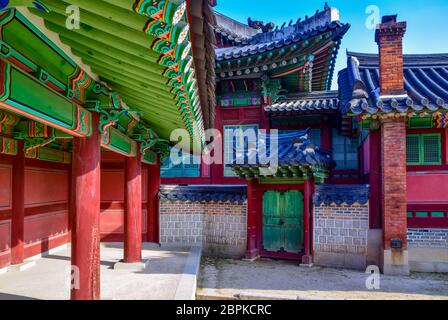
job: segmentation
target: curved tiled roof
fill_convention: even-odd
[[[253,38],[248,45],[216,49],[217,62],[222,61],[241,58],[239,57],[246,57],[282,48],[286,46],[306,40],[331,30],[339,30],[339,35],[343,35],[349,28],[349,24],[343,24],[338,21],[324,24],[311,29],[300,31],[300,29],[291,32],[277,31],[269,32],[272,34],[270,37],[266,36],[262,38]]]
[[[237,45],[244,45],[248,44],[252,37],[261,32],[261,30],[256,29],[249,27],[249,26],[234,20],[220,13],[215,11],[214,13],[216,21],[216,25],[214,29],[217,34],[233,42]]]
[[[285,99],[281,99],[276,103],[265,107],[265,111],[271,113],[283,113],[287,112],[302,113],[313,113],[337,111],[339,103],[338,95],[338,91],[324,91],[320,92],[314,92],[306,94],[302,94],[293,96],[289,96]]]
[[[348,59],[347,68],[339,72],[339,83],[341,102],[341,111],[345,113],[361,114],[366,113],[372,114],[376,113],[403,112],[411,111],[416,112],[434,112],[440,110],[448,110],[448,54],[408,55],[404,55],[404,81],[407,94],[399,96],[380,96],[378,55],[374,54],[348,53]]]
[[[309,139],[309,129],[300,134],[284,134],[279,135],[278,146],[279,144],[278,153],[279,165],[283,166],[286,165],[305,165],[314,166],[333,167],[334,163],[329,152],[325,151],[312,143]],[[266,147],[269,148],[269,143]]]
[[[317,185],[315,191],[313,198],[313,203],[316,205],[320,205],[322,204],[329,205],[333,204],[340,205],[344,203],[350,205],[357,203],[364,205],[368,203],[369,199],[369,185],[348,185],[344,186],[334,185],[326,185]]]
[[[331,158],[330,153],[313,144],[308,137],[310,129],[305,130],[284,134],[278,134],[278,147],[271,148],[271,143],[274,143],[271,135],[261,134],[258,140],[258,150],[260,150],[260,154],[264,154],[263,150],[266,150],[267,159],[277,159],[279,169],[275,172],[269,171],[276,168],[270,164],[266,164],[266,159],[261,159],[256,151],[252,149],[248,149],[248,144],[246,144],[243,151],[236,149],[236,157],[229,166],[240,175],[245,175],[249,172],[259,176],[259,168],[265,168],[270,175],[277,176],[296,176],[297,174],[306,175],[314,173],[313,168],[318,168],[329,169],[335,166],[334,162]]]
[[[225,185],[219,186],[215,185],[211,186],[189,186],[167,185],[163,185],[160,189],[160,197],[161,201],[202,202],[220,202],[243,203],[246,199],[247,186],[231,186]]]

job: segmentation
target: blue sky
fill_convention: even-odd
[[[398,14],[399,21],[407,21],[408,25],[407,32],[404,39],[404,53],[448,53],[448,0],[442,0],[394,0],[367,0],[334,0],[328,2],[331,7],[337,7],[340,11],[341,21],[350,23],[351,27],[342,42],[335,71],[344,68],[346,57],[345,50],[370,53],[376,53],[378,49],[374,40],[374,29],[366,28],[366,23],[373,11],[365,12],[372,5],[379,9],[380,16],[391,14]],[[317,9],[322,10],[325,4],[325,0],[233,0],[219,0],[216,10],[237,20],[246,23],[249,16],[254,20],[271,21],[281,26],[286,20],[287,24],[291,19],[295,22],[299,17],[312,16]],[[337,73],[335,73],[333,87],[336,86]]]

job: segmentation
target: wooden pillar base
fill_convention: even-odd
[[[27,270],[35,266],[36,265],[36,261],[32,260],[26,260],[19,264],[15,264],[8,266],[7,272],[22,272]]]
[[[312,266],[313,264],[313,259],[312,255],[303,255],[302,258],[301,264],[299,265],[304,266]]]
[[[247,251],[246,250],[245,259],[248,260],[253,261],[259,258],[260,257],[258,249],[253,249],[255,250]]]
[[[123,270],[131,272],[144,272],[149,265],[149,260],[144,260],[146,261],[130,263],[121,261],[114,264],[114,270]]]

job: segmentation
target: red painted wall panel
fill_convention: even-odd
[[[65,166],[57,165],[53,169],[51,163],[45,162],[35,161],[32,165],[25,168],[25,198],[26,214],[24,230],[25,244],[25,258],[47,251],[68,241],[68,214],[69,184],[69,166]],[[6,212],[8,217],[11,213],[10,208],[11,196],[11,167],[3,164],[0,167],[0,211]],[[10,263],[10,253],[9,248],[11,239],[10,228],[10,220],[0,221],[0,268],[5,266]]]
[[[109,169],[109,163],[106,168],[101,171],[101,204],[100,227],[102,240],[109,241],[122,241],[124,222],[124,169],[117,169],[115,168]],[[142,196],[143,206],[147,202],[148,186],[148,172],[146,168],[142,168]],[[147,233],[147,212],[145,208],[142,212],[142,221],[143,225],[142,232]],[[114,234],[114,238],[110,236]]]
[[[54,167],[51,163],[37,161],[26,167],[25,178],[25,203],[26,207],[25,230],[25,256],[30,257],[65,243],[68,241],[68,218],[69,180],[69,166],[64,167],[60,165]],[[102,170],[101,193],[102,206],[101,215],[101,224],[102,238],[114,239],[116,241],[121,241],[123,231],[124,173],[122,159],[109,153],[106,158],[111,162],[106,162]],[[11,166],[4,162],[0,164],[0,217],[9,217],[11,208]],[[0,268],[10,264],[10,220],[2,220],[0,224]],[[148,171],[146,167],[142,171],[143,225],[143,234],[147,233],[147,214],[146,205],[148,193]]]
[[[46,252],[52,249],[67,243],[70,241],[68,233],[63,234],[47,238],[42,239],[41,241],[35,242],[28,244],[26,244],[24,249],[25,255],[26,257],[30,257],[35,256],[44,252]]]
[[[11,227],[10,220],[5,220],[0,222],[0,253],[1,253],[10,249],[10,242],[11,238],[10,233]]]
[[[40,241],[41,239],[45,239],[59,235],[66,234],[68,230],[68,212],[56,212],[39,215],[30,216],[25,218],[25,243],[27,244]]]
[[[101,213],[100,225],[101,233],[109,234],[110,233],[123,233],[124,217],[123,210],[109,209],[107,210],[102,210]]]
[[[111,209],[106,210],[101,210],[101,232],[105,234],[116,233],[123,234],[124,224],[124,214],[123,210]],[[146,210],[142,210],[142,224],[143,222],[142,229],[143,233],[146,233],[147,226],[146,221],[147,214]]]
[[[117,169],[105,169],[101,171],[101,201],[104,202],[116,202],[114,201],[123,202],[124,200],[124,171]]]
[[[25,168],[25,205],[26,207],[58,203],[67,202],[68,200],[69,176],[67,171],[38,168]]]
[[[443,202],[448,203],[448,172],[427,172],[425,173],[408,173],[407,178],[407,195],[408,203],[439,203]]]
[[[2,268],[6,266],[10,263],[10,247],[11,237],[10,232],[11,228],[11,224],[10,220],[2,220],[4,221],[0,221],[0,268]]]
[[[124,202],[124,169],[103,169],[101,172],[101,202]],[[142,169],[142,193],[143,202],[146,202],[147,196],[147,169]]]
[[[12,172],[11,166],[5,165],[1,165],[0,163],[0,210],[11,209],[11,195],[12,177],[11,170]]]

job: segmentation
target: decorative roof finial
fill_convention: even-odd
[[[260,30],[262,30],[263,33],[270,32],[274,29],[275,24],[272,22],[266,24],[262,21],[260,21],[252,20],[249,16],[248,21],[248,26],[255,29]]]

